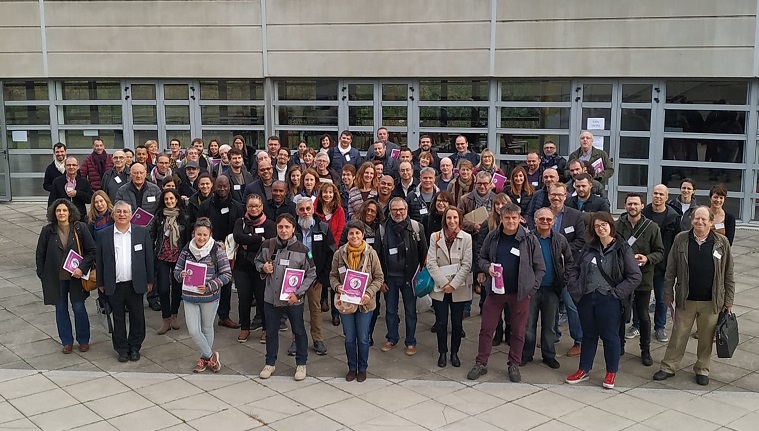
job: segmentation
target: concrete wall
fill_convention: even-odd
[[[754,77],[754,42],[756,34],[756,0],[637,0],[629,3],[604,0],[497,0],[495,49],[491,51],[491,0],[265,0],[268,77],[489,77],[491,52],[494,56],[495,77],[565,76],[570,77]],[[43,1],[48,56],[43,55],[41,24],[38,1],[0,1],[0,77],[5,78],[203,78],[259,78],[264,76],[261,0],[99,1]]]

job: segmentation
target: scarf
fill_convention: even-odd
[[[344,156],[350,152],[352,148],[353,147],[349,145],[346,149],[344,149],[340,146],[338,144],[338,147],[337,147],[340,153]]]
[[[456,180],[461,190],[462,194],[468,193],[468,192],[472,191],[473,179],[472,180],[471,178],[469,182],[464,182],[461,178],[459,175]]]
[[[93,224],[94,226],[94,231],[97,232],[109,226],[113,223],[113,219],[112,219],[110,210],[106,210],[106,212],[101,216],[96,216]]]
[[[164,226],[164,234],[169,240],[172,248],[178,248],[178,243],[180,234],[179,230],[179,226],[177,222],[177,218],[179,214],[179,208],[168,209],[170,208],[164,208],[163,213],[165,217]]]
[[[251,216],[246,212],[245,217],[244,215],[243,221],[247,227],[258,227],[262,225],[267,219],[266,215],[263,212],[257,216]]]
[[[362,241],[358,247],[354,247],[349,244],[350,243],[346,244],[347,258],[348,267],[352,270],[357,271],[360,263],[361,257],[367,245],[365,241]]]
[[[153,182],[154,183],[160,185],[164,178],[172,175],[172,171],[170,168],[165,175],[159,173],[157,165],[156,167],[155,167],[151,170],[151,174],[150,175]]]
[[[450,252],[450,249],[453,243],[461,229],[458,226],[455,231],[449,231],[448,227],[444,227],[443,230],[444,235],[446,244]]]
[[[409,222],[409,220],[410,219],[406,218],[400,222],[395,222],[391,217],[390,221],[390,225],[394,232],[400,237],[400,236],[404,230],[408,228]]]
[[[55,159],[54,162],[56,169],[62,174],[64,173],[65,169],[65,158],[64,161],[60,162],[59,163],[57,159]]]
[[[189,245],[189,249],[193,256],[199,261],[209,255],[215,242],[213,238],[209,238],[209,239],[203,247],[198,248],[196,244],[195,239],[191,240]]]
[[[480,196],[476,191],[472,191],[472,195],[474,198],[476,206],[474,207],[485,207],[489,214],[491,210],[493,199],[492,192],[489,191],[485,196]]]
[[[554,166],[558,166],[559,164],[560,156],[556,153],[550,156],[547,156],[543,154],[540,156],[541,164],[544,168],[551,168]]]
[[[100,154],[93,152],[92,154],[93,162],[101,179],[106,169],[106,165],[108,156],[105,151]]]

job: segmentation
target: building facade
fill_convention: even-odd
[[[702,189],[721,181],[729,191],[726,209],[744,221],[759,220],[757,208],[759,73],[757,0],[706,1],[700,0],[613,2],[602,0],[412,0],[264,0],[78,1],[0,1],[0,131],[0,198],[35,199],[45,195],[40,184],[55,142],[65,142],[74,156],[90,153],[92,136],[101,136],[109,149],[135,146],[155,138],[164,149],[172,137],[187,145],[194,136],[229,143],[236,133],[262,149],[268,135],[277,135],[293,149],[301,139],[315,146],[324,133],[336,137],[340,130],[352,130],[356,147],[367,149],[380,125],[388,128],[394,141],[416,147],[421,134],[432,135],[439,153],[452,152],[454,137],[463,133],[477,149],[490,148],[506,168],[550,138],[564,157],[577,148],[580,131],[590,128],[616,163],[609,194],[613,207],[620,208],[627,191],[650,192],[650,185],[664,182],[675,195],[681,178],[691,176]]]

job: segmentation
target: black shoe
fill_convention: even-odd
[[[494,337],[492,342],[492,346],[497,346],[501,345],[501,341],[502,342],[500,337]]]
[[[128,361],[129,359],[129,355],[125,352],[123,353],[119,353],[118,356],[118,362],[124,363]]]
[[[279,327],[279,331],[283,331],[283,332],[288,330],[288,328],[285,322],[281,322]]]
[[[698,385],[705,386],[709,384],[709,377],[705,375],[701,375],[697,374],[695,378],[695,380]]]
[[[645,366],[652,366],[653,364],[653,360],[649,351],[647,350],[646,350],[641,352],[641,363]]]
[[[257,322],[255,321],[251,323],[250,328],[249,330],[252,332],[263,328],[263,326],[261,322]]]
[[[545,358],[541,361],[548,366],[553,369],[557,369],[560,368],[560,363],[554,358]]]
[[[519,365],[521,366],[525,366],[529,363],[533,361],[533,358],[522,358],[522,359]]]
[[[471,314],[471,312],[469,311],[464,311],[463,314],[463,318],[469,318]]]
[[[447,364],[446,355],[445,353],[440,353],[439,356],[437,363],[438,367],[442,368],[446,367]]]
[[[161,311],[161,305],[160,300],[157,299],[149,303],[149,307],[154,311]]]
[[[436,333],[437,332],[437,328],[436,325],[432,325],[431,330],[432,333]]]
[[[458,353],[451,353],[450,357],[450,361],[452,366],[457,368],[461,366],[461,362],[457,354]]]
[[[372,337],[370,337],[369,342],[369,346],[372,347],[374,345],[374,341]]]
[[[132,351],[129,356],[129,360],[134,361],[138,361],[141,357],[139,351]]]
[[[466,338],[466,333],[462,328],[461,333],[461,338]]]
[[[296,343],[294,340],[288,349],[287,352],[288,357],[289,356],[295,356],[296,354],[297,349],[296,348]]]
[[[521,382],[521,374],[519,370],[519,367],[515,364],[509,364],[508,367],[508,372],[509,378],[512,382],[517,383]]]
[[[658,381],[662,381],[674,376],[676,374],[667,372],[662,370],[661,370],[656,372],[653,376],[653,380]]]
[[[314,341],[313,346],[313,347],[317,355],[326,355],[327,351],[327,349],[323,342],[324,341]]]

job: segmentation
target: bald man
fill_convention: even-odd
[[[593,134],[588,131],[583,131],[580,135],[579,139],[580,143],[580,147],[569,155],[569,161],[576,159],[583,161],[588,161],[596,167],[596,172],[590,173],[592,177],[605,185],[608,183],[608,179],[613,175],[614,171],[613,164],[608,155],[604,150],[593,147]],[[569,178],[569,171],[564,174]]]

